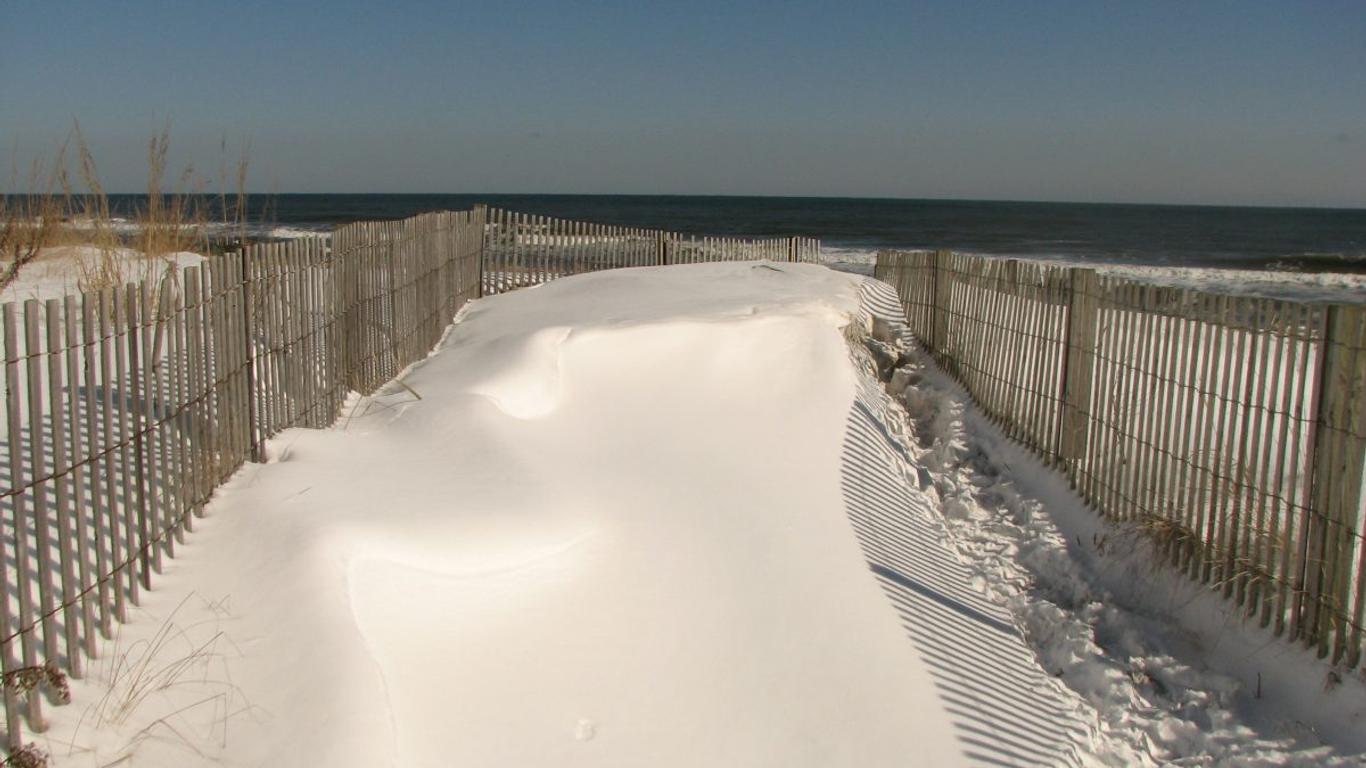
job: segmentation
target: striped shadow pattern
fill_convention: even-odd
[[[958,559],[902,437],[890,428],[898,412],[872,376],[863,376],[848,416],[841,471],[841,489],[847,513],[871,572],[886,595],[917,653],[928,667],[953,722],[964,756],[970,764],[985,766],[1079,766],[1087,732],[1059,685],[1045,674],[1007,610],[972,587],[970,570]],[[863,320],[900,334],[900,303],[887,285],[868,280],[862,291]]]

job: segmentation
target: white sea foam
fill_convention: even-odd
[[[1015,259],[1059,266],[1094,268],[1098,273],[1151,284],[1229,294],[1266,297],[1289,300],[1352,303],[1366,302],[1366,274],[1338,272],[1296,272],[1266,268],[1252,269],[1174,265],[1128,264],[1060,255],[1020,254],[968,254],[988,258]],[[846,271],[870,274],[879,249],[822,245],[822,259],[828,266]]]
[[[834,246],[822,244],[821,252],[823,260],[827,263],[866,264],[875,264],[876,256],[879,249],[870,247]]]
[[[282,225],[268,228],[266,236],[276,239],[294,239],[314,237],[323,237],[330,234],[331,227],[321,229],[296,226],[288,226]]]
[[[833,246],[822,244],[821,251],[822,262],[833,269],[851,273],[871,276],[876,262],[877,249],[872,248],[845,246]]]
[[[244,236],[254,239],[292,239],[327,236],[333,228],[328,224],[297,224],[283,225],[270,222],[250,222],[244,225],[233,222],[209,222],[204,224],[188,223],[183,226],[188,230],[198,229],[206,236],[214,238]],[[136,235],[143,226],[137,221],[121,217],[112,217],[106,220],[97,220],[89,218],[72,218],[63,223],[69,228],[85,232],[102,231],[124,236]]]

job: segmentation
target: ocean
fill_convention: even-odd
[[[827,255],[835,260],[867,261],[877,249],[947,249],[984,254],[1132,265],[1213,267],[1366,273],[1366,210],[884,199],[699,196],[446,194],[276,194],[251,197],[253,228],[259,235],[288,237],[362,219],[395,219],[430,210],[467,209],[477,202],[531,214],[707,235],[740,236],[807,236],[821,239]],[[111,196],[116,213],[138,200],[137,196]]]

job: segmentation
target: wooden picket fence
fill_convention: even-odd
[[[248,461],[261,461],[266,440],[289,427],[325,428],[336,422],[350,393],[370,394],[430,353],[465,301],[575,273],[639,265],[730,259],[817,260],[819,242],[789,238],[754,241],[701,238],[521,215],[478,207],[471,211],[422,214],[402,221],[361,222],[339,227],[331,236],[255,245],[141,282],[54,299],[0,305],[4,348],[3,491],[0,495],[0,656],[8,749],[21,748],[21,717],[36,731],[44,728],[43,701],[52,697],[61,673],[78,678],[112,632],[192,529],[214,491]]]
[[[1363,545],[1363,477],[1366,455],[1366,305],[1309,303],[1156,286],[1098,274],[1093,270],[937,252],[879,252],[874,276],[898,289],[910,331],[1005,432],[1063,471],[1083,498],[1106,516],[1147,528],[1175,568],[1218,591],[1276,633],[1315,647],[1319,655],[1350,668],[1361,664],[1366,596],[1366,549]]]
[[[488,208],[483,293],[489,295],[566,276],[605,269],[728,261],[769,260],[773,261],[819,263],[820,241],[796,236],[759,239],[700,237],[669,232],[581,222]]]
[[[397,376],[408,365],[426,356],[439,340],[464,302],[480,296],[485,211],[481,208],[470,212],[428,214],[400,221],[354,223],[338,228],[332,235],[332,250],[347,274],[340,303],[347,366],[339,385],[343,389],[369,394]]]

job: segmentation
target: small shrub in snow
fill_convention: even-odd
[[[33,745],[25,745],[10,753],[3,762],[4,768],[46,768],[49,764],[49,755],[43,750]]]
[[[65,704],[70,702],[70,692],[67,676],[52,662],[50,661],[40,666],[24,667],[12,670],[4,674],[3,683],[7,689],[22,696],[36,689],[46,689],[55,701]]]

